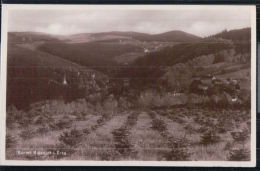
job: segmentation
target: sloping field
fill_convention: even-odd
[[[189,109],[181,108],[169,109],[147,110],[143,109],[127,111],[116,111],[110,112],[106,111],[98,112],[87,107],[87,103],[71,104],[49,102],[49,104],[41,107],[34,106],[34,109],[25,113],[14,108],[8,110],[8,116],[12,116],[16,113],[16,120],[11,123],[12,118],[8,118],[7,127],[8,127],[6,148],[7,147],[6,159],[16,159],[45,160],[49,159],[60,160],[140,160],[151,161],[166,160],[170,161],[189,160],[210,160],[214,161],[227,160],[249,160],[250,138],[250,111],[243,110],[233,110],[213,111],[204,109]],[[70,110],[72,105],[77,106],[77,110]],[[54,111],[58,104],[62,109]]]

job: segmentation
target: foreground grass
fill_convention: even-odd
[[[61,101],[50,101],[43,104],[36,104],[31,110],[26,112],[18,110],[14,108],[8,110],[6,145],[6,159],[29,160],[170,160],[168,161],[181,160],[201,161],[250,160],[250,111],[230,110],[225,110],[219,111],[197,108],[190,109],[182,108],[146,110],[105,111],[95,106],[91,106],[82,100],[66,104]]]

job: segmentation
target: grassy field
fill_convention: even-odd
[[[80,100],[66,104],[62,101],[47,101],[34,105],[32,109],[26,112],[20,111],[13,107],[8,107],[7,120],[6,151],[6,159],[31,160],[137,160],[154,161],[169,160],[167,161],[190,160],[194,161],[201,160],[215,161],[234,160],[250,160],[250,111],[232,110],[211,110],[199,108],[193,108],[189,109],[185,108],[152,109],[135,109],[122,111],[116,110],[103,110],[95,106],[91,106],[84,100]]]

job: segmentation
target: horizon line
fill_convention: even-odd
[[[137,33],[151,35],[158,35],[170,32],[181,32],[189,34],[195,36],[199,38],[206,38],[206,37],[220,33],[226,30],[227,31],[240,30],[245,29],[249,29],[251,28],[249,25],[248,27],[236,28],[232,29],[228,29],[226,28],[221,31],[219,31],[215,33],[211,34],[207,36],[201,36],[188,32],[180,30],[171,30],[159,33],[149,33],[134,31],[129,31],[131,30],[125,31],[113,30],[109,31],[95,32],[82,32],[70,34],[58,34],[45,32],[37,31],[9,31],[6,33],[36,33],[49,35],[56,36],[64,36],[64,37],[76,35],[83,34],[91,34],[108,33],[114,32],[125,33]]]

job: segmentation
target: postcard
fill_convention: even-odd
[[[1,81],[1,147],[0,164],[5,165],[58,165],[69,166],[73,165],[100,166],[205,166],[254,167],[256,163],[256,7],[251,5],[89,5],[26,5],[4,4],[2,9]]]

